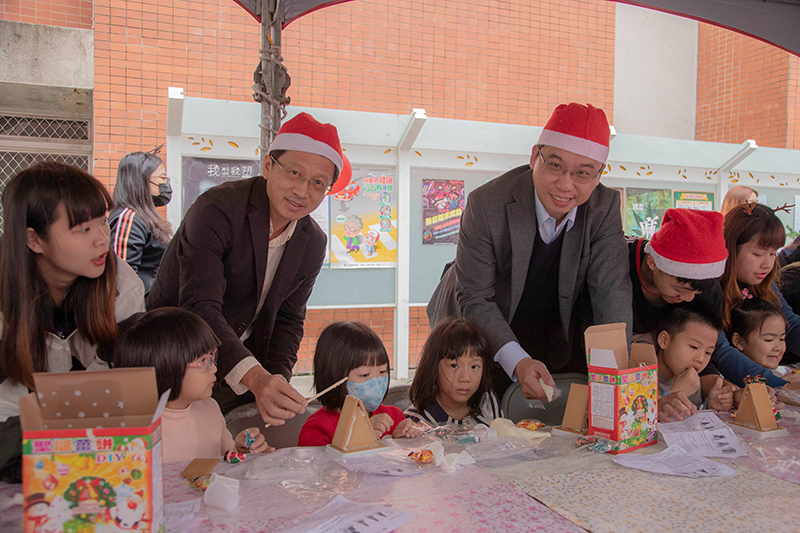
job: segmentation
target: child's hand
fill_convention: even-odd
[[[399,438],[403,437],[408,438],[414,438],[423,434],[429,427],[424,422],[420,422],[416,426],[413,420],[407,418],[399,423],[392,434],[393,438]]]
[[[789,373],[787,374],[781,377],[781,378],[788,382],[793,383],[795,383],[800,382],[800,374],[796,373]]]
[[[777,395],[775,389],[769,386],[766,386],[769,396],[770,400],[773,405],[772,407],[777,410],[781,410],[787,406],[782,402],[777,399]]]
[[[374,430],[377,438],[380,439],[384,434],[390,430],[393,424],[393,420],[388,414],[384,413],[379,413],[381,414],[376,414],[371,417],[370,420]]]
[[[680,392],[673,392],[659,399],[658,404],[658,422],[667,422],[682,421],[684,417],[693,416],[697,410],[696,406],[692,403],[684,393]]]
[[[677,376],[673,385],[670,390],[671,393],[678,392],[683,392],[687,397],[695,393],[700,388],[701,384],[700,378],[697,371],[692,367],[688,367],[684,372]]]
[[[718,376],[715,384],[708,394],[708,406],[713,409],[724,411],[728,411],[733,407],[734,393],[737,387],[731,383],[725,381],[721,376]]]
[[[274,451],[276,449],[269,446],[266,441],[264,436],[260,432],[258,428],[254,427],[242,431],[238,434],[235,440],[237,451],[241,453],[254,453],[254,454]],[[251,438],[255,439],[254,443],[248,448],[246,444],[246,432],[249,430]]]

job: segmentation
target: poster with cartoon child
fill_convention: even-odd
[[[392,169],[354,168],[351,181],[342,191],[330,197],[330,268],[394,267],[396,264],[397,232],[397,200],[396,179]]]

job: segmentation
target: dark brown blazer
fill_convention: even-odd
[[[182,307],[203,317],[222,342],[219,349],[218,378],[220,382],[243,358],[253,355],[267,371],[290,378],[302,337],[307,302],[324,259],[327,236],[309,216],[300,219],[294,233],[287,243],[269,292],[259,315],[255,314],[266,271],[270,225],[269,204],[264,177],[260,177],[228,182],[204,192],[190,208],[165,252],[156,278],[147,300],[147,310],[167,306]],[[252,322],[254,330],[244,343],[238,339]]]

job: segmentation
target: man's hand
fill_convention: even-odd
[[[670,389],[670,392],[683,392],[687,397],[692,395],[700,388],[701,384],[700,378],[697,371],[693,367],[689,367],[684,372],[677,376],[673,385]]]
[[[255,366],[244,375],[241,382],[254,394],[260,415],[265,423],[276,426],[283,425],[286,419],[292,418],[297,414],[303,413],[307,404],[306,399],[288,383],[282,375],[272,375],[260,366]]]
[[[522,392],[527,399],[537,399],[547,403],[547,395],[537,380],[541,377],[547,385],[554,386],[554,382],[549,371],[541,361],[526,357],[517,364],[514,371],[521,385]]]
[[[673,392],[668,395],[661,397],[658,401],[658,422],[668,422],[681,421],[686,417],[694,415],[697,410],[696,406],[691,402],[683,392]]]
[[[388,432],[391,428],[393,424],[393,420],[390,415],[386,413],[374,414],[370,419],[373,429],[377,438],[380,439],[384,433]]]
[[[708,407],[722,411],[728,411],[733,407],[734,393],[736,391],[737,387],[731,383],[726,381],[719,374],[716,378],[716,382],[708,394]]]

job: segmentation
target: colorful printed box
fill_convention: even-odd
[[[161,415],[169,393],[158,399],[154,368],[127,368],[97,372],[43,373],[34,374],[35,391],[20,400],[23,454],[22,463],[25,518],[23,531],[79,533],[134,531],[155,533],[164,531],[161,443]]]
[[[585,331],[586,347],[589,364],[589,434],[608,439],[616,443],[610,452],[614,455],[657,443],[658,364],[654,347],[648,344],[631,344],[631,356],[629,361],[625,323],[593,326]]]

